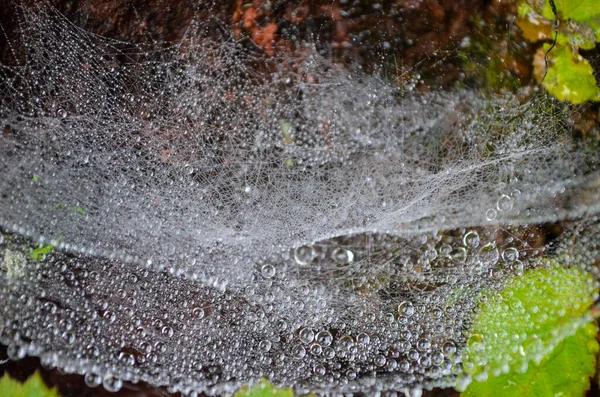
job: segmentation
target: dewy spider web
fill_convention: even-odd
[[[270,60],[248,53],[232,41],[214,42],[192,26],[179,47],[153,50],[141,49],[85,33],[48,7],[23,11],[21,27],[26,53],[19,67],[1,67],[0,226],[8,233],[3,242],[1,337],[13,357],[41,356],[43,364],[86,375],[86,383],[117,391],[124,381],[143,381],[187,394],[227,394],[264,376],[279,384],[319,393],[370,392],[453,385],[462,365],[461,353],[480,290],[499,290],[506,281],[537,265],[542,256],[576,251],[564,265],[590,267],[597,256],[598,154],[570,138],[568,118],[553,101],[541,99],[527,113],[510,98],[491,98],[469,91],[422,94],[405,93],[377,77],[354,74],[318,55],[309,47],[298,59]],[[536,246],[527,241],[531,226],[577,219],[557,240]],[[27,259],[25,238],[58,247],[40,263]]]

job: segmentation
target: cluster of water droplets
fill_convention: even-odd
[[[597,230],[598,187],[597,156],[570,138],[560,118],[533,109],[514,119],[522,110],[509,99],[484,98],[473,92],[406,94],[378,77],[355,75],[317,55],[310,47],[298,58],[267,60],[249,53],[235,43],[204,38],[201,29],[191,28],[182,45],[149,51],[89,35],[48,9],[23,11],[22,29],[27,39],[22,67],[1,67],[0,212],[2,272],[0,341],[8,345],[10,357],[40,356],[44,365],[84,375],[89,386],[117,390],[126,382],[145,382],[189,395],[230,393],[263,377],[299,392],[336,393],[395,391],[453,385],[462,368],[462,353],[476,308],[512,278],[540,265],[542,258],[584,234],[575,226],[551,243],[539,225],[586,216],[585,230]],[[595,238],[576,244],[579,255],[564,261],[566,266],[592,266]],[[40,257],[30,256],[31,243],[55,248]]]

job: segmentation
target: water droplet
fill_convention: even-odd
[[[404,301],[398,305],[398,312],[404,316],[408,318],[409,318],[414,314],[415,310],[413,304],[409,301]]]
[[[298,359],[302,359],[306,355],[306,351],[304,347],[300,344],[296,344],[298,345],[293,346],[291,352],[294,357]]]
[[[348,335],[345,335],[340,338],[338,342],[339,347],[343,350],[347,350],[348,352],[353,346],[354,348],[354,341],[352,337]]]
[[[299,333],[299,337],[302,343],[307,344],[311,343],[314,339],[314,333],[311,329],[307,328],[303,328]]]
[[[330,347],[327,347],[323,349],[323,356],[327,359],[333,359],[335,356],[335,351],[334,349]]]
[[[484,349],[484,340],[482,335],[478,334],[472,334],[468,339],[467,341],[467,345],[470,350],[477,352],[482,352]]]
[[[365,333],[361,333],[357,335],[357,342],[360,344],[365,346],[369,344],[370,342],[370,338],[368,334]]]
[[[379,354],[375,356],[374,361],[375,365],[381,367],[385,365],[387,361],[386,357],[380,354]]]
[[[316,256],[315,249],[311,246],[299,246],[294,251],[294,259],[298,265],[309,265]]]
[[[431,354],[431,360],[432,364],[437,366],[441,365],[444,360],[444,354],[441,353],[443,352],[437,351],[436,351]]]
[[[497,211],[494,209],[488,209],[486,212],[486,218],[488,221],[492,221],[496,219],[497,217]]]
[[[272,344],[269,340],[263,340],[259,342],[259,349],[265,352],[266,352],[270,351]]]
[[[341,247],[337,247],[339,248],[334,249],[331,255],[331,256],[336,263],[343,265],[345,265],[353,262],[354,258],[354,253],[351,251],[347,249]]]
[[[327,331],[320,331],[316,336],[316,342],[320,344],[321,346],[326,347],[331,345],[333,338],[331,333]]]
[[[495,265],[498,261],[500,256],[497,248],[494,242],[487,244],[480,249],[479,255],[480,259],[485,266],[491,266]]]
[[[475,231],[468,231],[463,237],[463,244],[465,247],[473,249],[478,247],[480,243],[480,238],[477,232]]]
[[[115,392],[119,391],[122,387],[123,383],[121,379],[109,373],[110,374],[106,374],[104,378],[102,383],[104,388],[108,391],[111,392]]]
[[[60,118],[66,118],[67,116],[67,112],[66,110],[61,108],[57,110],[57,116]]]
[[[204,318],[205,314],[205,313],[204,309],[200,307],[195,307],[192,312],[193,316],[199,319],[200,319]]]
[[[317,343],[313,343],[310,347],[310,351],[312,355],[319,356],[323,351],[323,349],[321,345]]]
[[[442,350],[447,357],[451,357],[452,355],[456,353],[456,345],[450,340],[449,340],[442,346]]]
[[[512,263],[518,259],[519,254],[517,249],[513,247],[508,247],[510,248],[507,248],[503,251],[502,256],[503,260],[508,263]]]
[[[264,278],[271,278],[275,275],[276,271],[275,267],[269,264],[265,264],[267,265],[263,265],[261,269],[261,273]]]
[[[508,211],[512,210],[513,207],[513,203],[512,198],[507,195],[503,195],[498,199],[497,204],[497,209],[500,211]]]
[[[422,338],[417,341],[417,345],[416,346],[418,350],[422,352],[426,352],[430,350],[431,347],[431,343],[428,339]]]
[[[102,384],[102,377],[98,374],[90,371],[86,373],[84,377],[84,381],[88,387],[93,388],[94,388]]]
[[[524,272],[524,267],[523,263],[519,260],[515,260],[511,265],[511,269],[515,272],[515,274],[519,276],[523,274]]]
[[[463,263],[466,261],[467,257],[467,249],[463,247],[457,247],[457,248],[451,251],[450,256],[452,260],[457,262],[458,263]]]

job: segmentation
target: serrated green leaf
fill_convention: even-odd
[[[41,378],[38,372],[36,372],[25,381],[27,382],[21,383],[11,378],[5,374],[0,380],[0,396],[7,397],[59,397],[58,391],[53,388],[51,389],[47,387]]]
[[[255,385],[251,388],[246,387],[248,386],[243,387],[235,393],[234,397],[294,397],[294,391],[290,388],[277,389],[268,381],[263,379],[261,382]]]
[[[600,101],[600,89],[597,84],[592,67],[588,61],[576,52],[574,52],[569,45],[564,47],[557,47],[552,50],[548,57],[549,61],[549,67],[545,78],[542,83],[546,90],[558,99],[562,101],[568,101],[576,104],[580,104],[587,101]],[[548,44],[544,46],[544,53],[540,52],[538,56],[543,56],[549,47]]]
[[[589,378],[595,371],[595,354],[598,348],[595,325],[588,325],[581,329],[589,319],[589,311],[598,295],[597,284],[592,276],[576,268],[566,269],[554,264],[547,268],[529,271],[510,281],[496,299],[482,306],[473,324],[464,354],[464,373],[456,387],[462,389],[472,378],[483,384],[471,383],[466,390],[465,396],[477,397],[490,395],[501,396],[553,396],[570,388],[581,391],[589,386]],[[556,368],[563,368],[557,374]],[[561,394],[567,396],[580,394]]]

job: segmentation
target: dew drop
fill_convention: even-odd
[[[503,260],[508,263],[512,263],[518,259],[519,254],[517,249],[513,247],[508,247],[510,248],[507,248],[503,251],[502,256]]]
[[[497,211],[494,209],[488,209],[486,212],[486,218],[488,221],[492,221],[496,219],[497,217]]]
[[[354,253],[351,251],[347,249],[340,247],[339,247],[335,249],[334,250],[331,255],[332,259],[337,263],[341,265],[346,265],[352,263],[354,260]]]
[[[294,249],[294,258],[295,262],[299,265],[306,265],[310,264],[316,255],[314,248],[311,246],[301,246]]]
[[[98,374],[90,371],[86,373],[84,377],[84,381],[88,387],[93,388],[94,388],[102,384],[102,377]]]
[[[463,237],[463,244],[465,247],[473,249],[478,247],[480,243],[480,238],[477,232],[475,231],[468,231]]]
[[[306,354],[306,349],[300,344],[296,344],[298,345],[293,346],[291,352],[294,357],[298,359],[303,359]]]
[[[266,352],[270,351],[272,344],[269,340],[263,340],[259,342],[259,349],[265,352]]]
[[[368,334],[365,333],[361,333],[357,335],[357,342],[360,344],[365,346],[369,344],[370,342],[370,338]]]
[[[322,346],[325,347],[330,346],[332,342],[333,338],[330,332],[326,331],[320,331],[316,336],[316,342]]]
[[[404,301],[398,305],[398,312],[404,316],[408,318],[409,318],[413,315],[415,311],[414,306],[410,301]]]
[[[120,378],[115,376],[111,374],[106,374],[102,382],[103,387],[108,391],[111,392],[117,392],[122,388],[123,382]]]
[[[513,206],[513,203],[512,198],[507,195],[503,195],[498,199],[496,207],[500,211],[508,211],[512,210]]]
[[[380,354],[379,354],[375,356],[374,361],[375,365],[381,367],[385,365],[387,361],[386,357]]]
[[[265,265],[263,265],[261,269],[261,273],[264,278],[271,278],[275,275],[276,271],[275,267],[269,264]]]
[[[314,333],[311,329],[307,328],[302,328],[299,333],[299,337],[302,343],[307,344],[311,343],[314,339]]]
[[[205,313],[204,309],[200,307],[197,307],[193,309],[192,313],[194,317],[200,319],[204,318],[205,314]]]
[[[500,256],[497,248],[496,247],[495,243],[489,243],[481,248],[479,255],[482,262],[485,266],[491,266],[495,265],[498,261]]]

